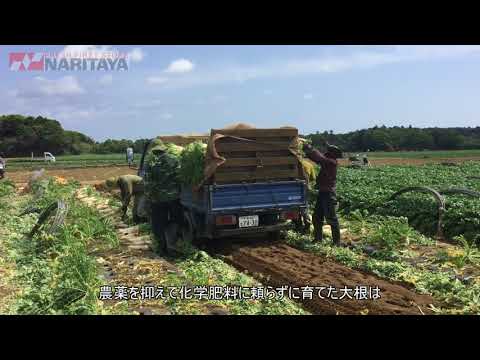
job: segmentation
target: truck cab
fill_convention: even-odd
[[[49,152],[44,152],[44,160],[47,162],[55,162],[56,160],[55,156]]]

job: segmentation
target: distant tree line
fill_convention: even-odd
[[[318,132],[315,134],[305,135],[310,138],[315,146],[319,146],[323,145],[325,141],[340,146],[345,151],[351,152],[356,151],[401,151],[444,150],[473,149],[480,149],[480,127],[470,128],[415,128],[411,126],[407,127],[393,127],[377,126],[372,128],[355,131],[343,134],[335,134],[331,131]]]
[[[40,116],[36,117],[17,115],[7,115],[5,116],[0,116],[0,153],[4,153],[7,157],[20,156],[29,156],[32,152],[37,156],[47,151],[56,154],[78,154],[90,151],[95,141],[84,134],[77,132],[64,130],[59,122],[55,120],[45,118]]]
[[[142,152],[147,139],[139,139],[134,141],[125,139],[120,140],[108,139],[102,142],[97,142],[80,132],[64,130],[58,121],[40,116],[36,117],[17,115],[5,115],[0,117],[0,154],[4,153],[8,157],[30,156],[32,152],[37,156],[46,151],[52,152],[56,155],[69,154],[97,153],[101,154],[123,153],[127,147],[132,147],[137,154]],[[322,146],[325,141],[342,147],[344,151],[352,152],[359,151],[386,151],[480,149],[480,127],[470,128],[434,128],[394,127],[377,126],[372,128],[355,131],[343,134],[335,134],[331,131],[318,132],[314,134],[305,135],[316,146]],[[153,138],[158,134],[152,134]]]
[[[122,139],[123,140],[115,140],[109,139],[102,142],[96,142],[91,138],[79,132],[64,130],[58,121],[39,116],[37,117],[17,115],[5,115],[0,117],[0,154],[3,153],[8,157],[14,157],[29,156],[33,152],[35,156],[39,156],[47,151],[56,155],[71,154],[96,153],[104,154],[125,152],[126,147],[133,147],[135,152],[142,152],[147,139],[140,139],[135,141]]]

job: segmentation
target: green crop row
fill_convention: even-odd
[[[394,199],[390,199],[395,192],[407,187],[426,186],[438,191],[453,188],[460,188],[480,192],[480,162],[468,162],[458,166],[427,165],[421,166],[389,166],[365,169],[357,169],[343,168],[339,169],[337,190],[340,207],[343,213],[348,214],[355,210],[365,210],[375,214],[407,217],[411,225],[425,234],[434,235],[437,229],[438,215],[438,205],[433,195],[416,192],[409,192],[399,196]],[[449,239],[462,235],[469,241],[480,242],[480,198],[461,194],[449,195],[445,194],[445,210],[443,218],[443,228],[444,236]]]
[[[96,314],[104,311],[97,297],[99,281],[95,259],[89,254],[89,246],[94,242],[109,248],[116,245],[118,241],[114,228],[91,209],[75,200],[73,194],[79,184],[74,182],[63,185],[58,184],[52,179],[44,179],[34,184],[33,189],[34,195],[23,196],[9,199],[9,207],[0,219],[0,224],[6,235],[2,245],[8,249],[9,256],[16,265],[16,273],[15,282],[21,290],[9,310],[13,314]],[[30,237],[29,232],[38,220],[40,212],[57,199],[65,200],[69,210],[63,222],[54,235],[42,230]],[[22,216],[26,209],[32,210]]]

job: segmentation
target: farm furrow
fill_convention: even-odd
[[[150,247],[152,246],[150,235],[140,234],[139,226],[130,226],[123,221],[118,213],[108,204],[108,200],[103,198],[100,199],[94,196],[89,196],[85,187],[81,187],[75,194],[77,199],[88,206],[96,209],[102,217],[110,219],[115,227],[120,244],[119,248],[105,253],[98,254],[97,261],[102,267],[102,276],[108,282],[112,282],[117,284],[126,285],[133,279],[142,278],[149,279],[144,275],[152,272],[164,274],[171,272],[184,276],[180,270],[173,264],[155,255]],[[163,304],[157,303],[145,303],[137,301],[133,301],[129,306],[130,310],[145,315],[170,315],[170,311]]]
[[[292,288],[310,286],[318,289],[332,287],[337,290],[344,288],[353,289],[360,286],[371,288],[378,286],[380,290],[380,298],[375,300],[370,299],[360,300],[346,296],[340,300],[340,292],[335,296],[320,298],[317,291],[311,299],[299,299],[303,304],[305,308],[315,314],[329,315],[336,314],[393,314],[418,315],[431,313],[429,306],[435,302],[430,296],[418,294],[401,284],[387,281],[370,274],[349,268],[326,258],[299,250],[282,243],[260,243],[248,246],[230,245],[214,251],[221,256],[223,260],[241,270],[247,271],[255,277],[260,278],[264,284],[276,287],[288,286]],[[325,295],[326,291],[321,294]]]
[[[87,194],[85,188],[81,188],[76,194],[76,197],[86,205],[96,208],[102,216],[107,217],[112,221],[117,230],[117,234],[121,244],[122,245],[127,247],[131,250],[151,250],[151,240],[149,235],[139,235],[139,226],[129,226],[122,221],[118,213],[108,205],[108,200],[99,200],[96,198]]]

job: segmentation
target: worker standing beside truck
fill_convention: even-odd
[[[318,193],[313,219],[315,236],[315,241],[320,242],[323,240],[323,233],[322,231],[324,220],[331,226],[333,243],[338,246],[340,243],[340,228],[338,219],[335,208],[337,203],[336,196],[336,181],[338,162],[337,158],[342,158],[342,152],[338,147],[326,143],[327,147],[327,151],[324,155],[319,151],[315,149],[308,143],[304,143],[303,149],[307,157],[321,166],[321,170],[317,177],[316,182]]]
[[[180,212],[181,208],[179,200],[180,194],[180,181],[179,177],[180,163],[178,158],[166,151],[166,147],[160,139],[155,139],[145,164],[145,173],[144,177],[145,191],[145,196],[147,200],[149,209],[152,228],[157,244],[157,250],[164,251],[169,244],[166,235],[167,228],[170,223],[174,223],[180,219]]]

